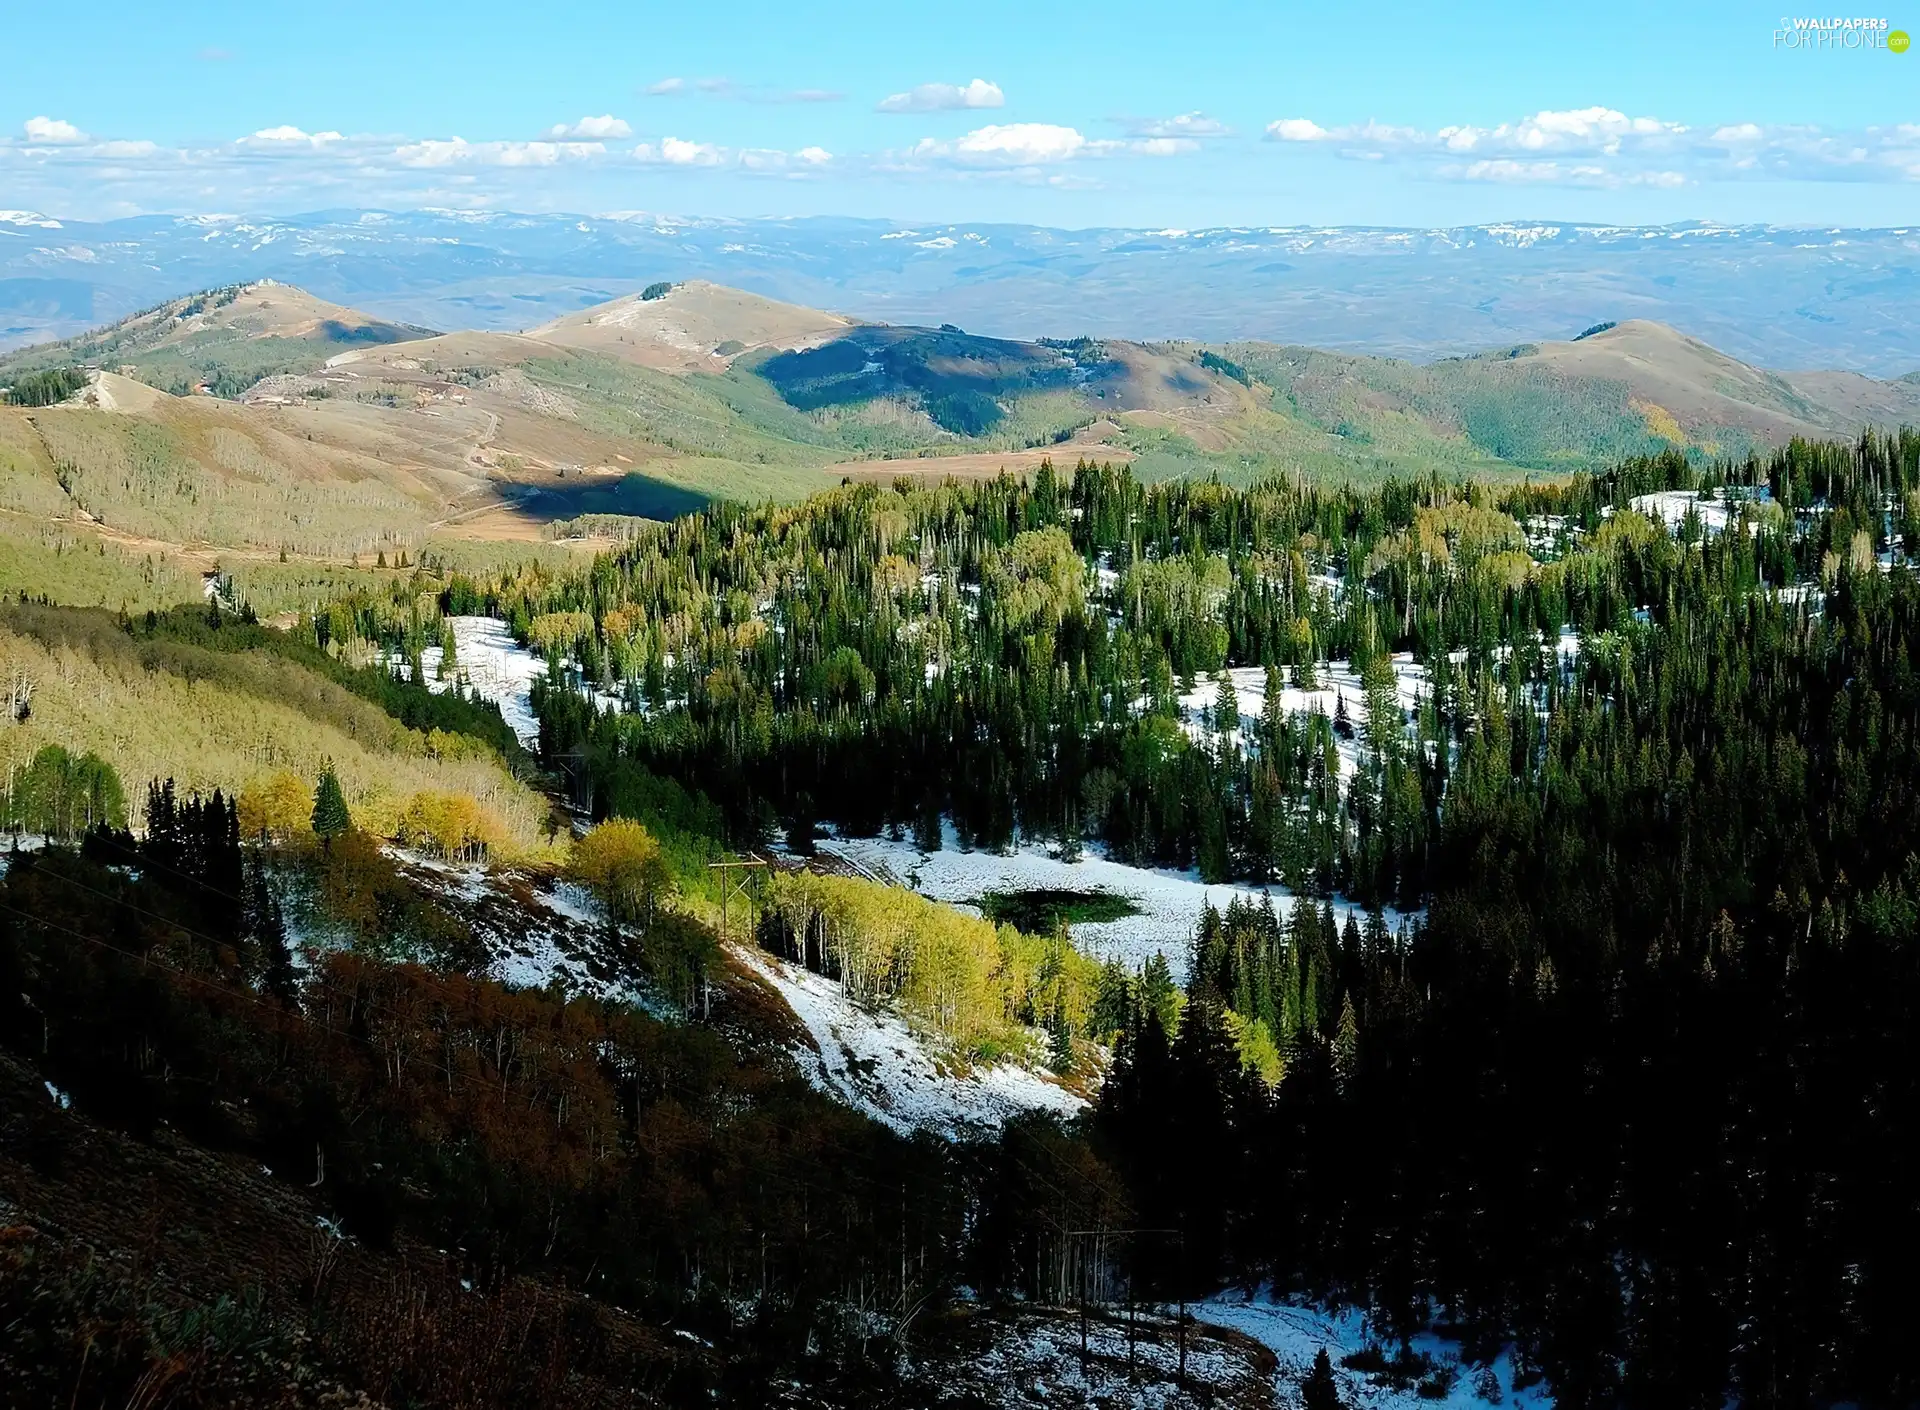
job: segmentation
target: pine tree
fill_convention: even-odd
[[[1359,1043],[1358,1022],[1350,991],[1343,998],[1333,1049],[1333,1058],[1336,1081],[1343,1093],[1349,1092],[1358,1064]]]
[[[440,639],[440,655],[436,670],[436,678],[443,681],[452,677],[458,668],[457,647],[455,635],[450,622],[443,621]]]
[[[335,769],[329,760],[322,770],[315,792],[312,816],[312,828],[325,844],[351,828],[351,817]]]
[[[1148,960],[1141,972],[1139,987],[1141,1009],[1156,1018],[1162,1034],[1173,1033],[1178,1021],[1178,991],[1172,979],[1170,967],[1163,953],[1157,953]]]
[[[248,873],[245,893],[247,930],[257,952],[262,967],[261,980],[267,991],[291,1006],[296,1000],[296,982],[280,901],[266,875],[260,851],[254,848]]]
[[[1048,1018],[1047,1028],[1049,1041],[1049,1064],[1056,1073],[1067,1074],[1073,1070],[1075,1060],[1072,1043],[1072,1031],[1063,1003],[1056,999]]]
[[[1304,1410],[1342,1410],[1343,1405],[1326,1348],[1323,1346],[1317,1350],[1311,1369],[1301,1384],[1301,1403]]]

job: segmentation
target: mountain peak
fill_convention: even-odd
[[[759,349],[803,350],[828,341],[855,325],[849,318],[700,279],[660,284],[567,314],[530,330],[528,336],[579,350],[598,352],[662,370],[717,371],[743,353]]]

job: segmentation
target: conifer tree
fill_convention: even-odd
[[[351,818],[337,774],[329,760],[323,768],[316,787],[311,820],[314,833],[326,844],[330,844],[332,839],[347,832],[351,826]]]
[[[1343,998],[1333,1048],[1333,1061],[1336,1081],[1343,1093],[1349,1092],[1358,1064],[1359,1038],[1358,1023],[1350,990]]]
[[[1343,1405],[1326,1348],[1322,1346],[1317,1351],[1310,1370],[1301,1382],[1301,1404],[1304,1410],[1342,1410]]]

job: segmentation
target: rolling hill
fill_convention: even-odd
[[[615,299],[521,332],[430,331],[385,321],[267,282],[178,299],[94,334],[24,350],[0,362],[0,381],[42,369],[82,366],[87,384],[57,406],[0,408],[0,507],[17,542],[46,525],[143,555],[170,547],[213,560],[284,555],[329,563],[419,551],[427,542],[518,542],[605,532],[630,519],[671,517],[715,498],[797,500],[844,477],[890,480],[1026,471],[1044,458],[1128,460],[1143,479],[1214,475],[1238,484],[1278,472],[1362,483],[1436,473],[1504,478],[1567,472],[1673,446],[1699,457],[1736,457],[1795,436],[1853,436],[1864,426],[1920,422],[1920,380],[1881,381],[1853,372],[1780,373],[1754,368],[1658,322],[1605,324],[1578,337],[1420,363],[1280,344],[988,338],[958,329],[866,323],[698,281]]]
[[[216,289],[168,301],[96,332],[28,348],[0,359],[0,386],[18,374],[52,366],[82,364],[114,370],[182,396],[202,387],[229,397],[270,373],[309,370],[344,348],[426,337],[432,330],[384,321],[317,298],[296,287],[265,281]]]
[[[855,320],[695,279],[647,297],[645,291],[562,316],[529,331],[532,338],[582,351],[601,352],[644,366],[676,371],[720,371],[741,355],[765,349],[794,350],[815,347],[844,333]]]

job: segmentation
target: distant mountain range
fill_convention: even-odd
[[[907,226],[841,218],[731,220],[645,214],[535,215],[432,211],[328,211],[274,219],[211,215],[73,223],[22,211],[0,212],[0,348],[69,336],[194,289],[273,277],[395,323],[490,330],[528,329],[662,280],[706,279],[784,301],[897,324],[952,324],[999,337],[1256,340],[1422,360],[1572,336],[1598,322],[1655,319],[1758,367],[1851,369],[1887,379],[1920,369],[1920,228],[1853,230],[1693,224],[1655,228],[1519,223],[1422,230],[1274,226],[1201,230],[1062,230],[1012,225]]]

